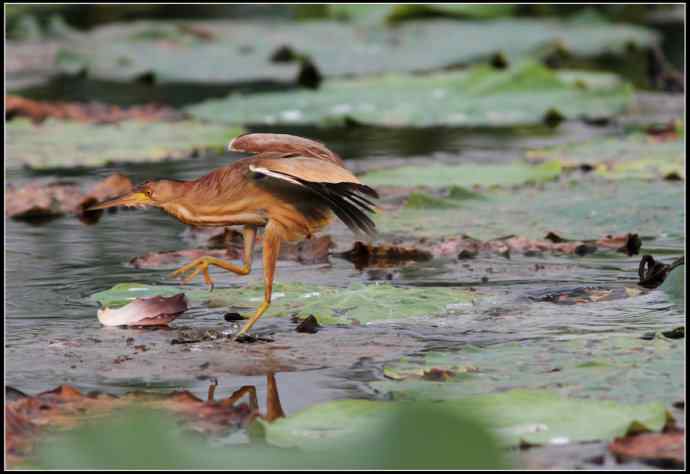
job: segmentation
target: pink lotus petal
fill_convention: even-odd
[[[117,309],[105,308],[98,310],[98,320],[105,326],[158,326],[167,325],[188,309],[189,305],[187,299],[183,293],[169,297],[157,296],[140,298],[125,306]]]

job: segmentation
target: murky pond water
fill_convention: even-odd
[[[6,243],[6,315],[7,383],[32,393],[66,382],[85,387],[123,390],[139,385],[171,389],[181,383],[203,394],[208,384],[175,373],[174,362],[169,373],[159,373],[147,382],[145,371],[130,380],[120,375],[112,379],[96,370],[88,358],[90,349],[111,361],[120,354],[112,348],[95,350],[94,339],[131,336],[151,342],[161,339],[162,333],[101,328],[95,317],[97,305],[86,297],[121,282],[171,283],[166,271],[134,269],[126,265],[131,258],[153,251],[187,248],[181,236],[186,227],[158,210],[124,211],[106,215],[97,225],[85,225],[73,218],[63,218],[39,225],[7,220]],[[466,344],[486,345],[570,334],[605,333],[638,333],[669,328],[683,323],[684,314],[659,294],[631,298],[623,305],[616,301],[594,305],[574,305],[566,312],[555,304],[530,302],[528,296],[569,287],[635,285],[638,257],[607,258],[515,257],[510,260],[485,258],[472,262],[477,270],[472,274],[455,259],[440,259],[391,272],[359,271],[342,259],[331,258],[331,265],[305,266],[290,262],[279,263],[278,280],[344,286],[351,282],[372,282],[392,279],[393,283],[415,286],[473,287],[492,295],[466,312],[462,318],[383,325],[378,329],[402,335],[406,342],[398,351],[382,354],[375,366],[409,353],[427,350],[454,350]],[[554,131],[547,129],[504,133],[436,131],[389,132],[361,129],[321,132],[315,128],[298,133],[323,140],[348,159],[351,167],[356,170],[430,160],[500,162],[521,156],[526,148],[611,133],[610,129],[573,123]],[[286,410],[293,410],[320,399],[367,396],[360,383],[381,376],[380,370],[350,371],[356,360],[347,360],[338,368],[279,375]],[[63,179],[90,183],[117,170],[137,181],[158,177],[189,179],[236,158],[229,155],[143,165],[125,165],[63,173]],[[174,324],[195,327],[222,324],[222,311],[197,306]],[[259,262],[247,280],[215,272],[219,285],[240,285],[247,281],[259,281],[262,269]],[[260,332],[275,332],[276,344],[291,326],[283,320],[263,319]],[[338,223],[329,230],[341,251],[349,248],[354,238]],[[246,368],[234,373],[230,367],[227,374],[218,373],[222,387],[254,382],[239,376]],[[8,170],[8,178],[16,184],[38,176],[28,171]],[[682,252],[683,241],[666,242],[671,254]],[[76,362],[70,365],[69,341],[76,341],[82,352],[71,355]],[[322,335],[314,335],[305,344],[317,344]],[[289,380],[303,380],[293,392]],[[37,175],[61,176],[60,172],[43,172]],[[36,349],[46,357],[35,360]],[[535,264],[547,270],[535,273]],[[492,278],[482,282],[488,270]],[[142,362],[155,356],[139,356]]]
[[[87,225],[70,216],[35,225],[6,219],[5,253],[6,275],[5,340],[6,384],[32,394],[68,383],[86,391],[97,390],[117,394],[139,389],[167,392],[184,388],[204,398],[212,377],[218,378],[217,396],[227,396],[242,385],[255,385],[261,404],[266,395],[266,373],[275,372],[283,408],[288,415],[318,403],[345,398],[384,399],[409,396],[407,385],[390,386],[385,370],[394,369],[402,358],[424,364],[428,357],[481,364],[498,383],[449,384],[435,396],[446,398],[523,386],[547,386],[565,394],[608,398],[629,402],[662,401],[669,404],[681,398],[685,386],[678,378],[684,355],[683,339],[646,360],[663,371],[655,389],[644,388],[655,376],[648,371],[632,369],[626,379],[610,378],[600,396],[596,373],[588,383],[574,383],[566,369],[563,378],[546,383],[542,373],[568,365],[570,357],[580,363],[646,350],[640,337],[649,332],[665,331],[684,324],[685,310],[660,290],[625,293],[637,287],[639,255],[605,254],[580,257],[549,255],[479,256],[469,263],[455,258],[440,258],[396,268],[357,270],[351,262],[331,256],[329,264],[307,265],[280,260],[276,282],[295,282],[336,287],[384,282],[407,287],[472,290],[477,297],[454,305],[445,317],[420,318],[377,322],[359,326],[327,326],[316,334],[297,334],[290,318],[263,318],[255,328],[258,335],[271,337],[274,342],[240,345],[224,340],[185,345],[171,345],[180,329],[227,331],[232,326],[222,318],[227,309],[197,302],[167,330],[104,328],[96,320],[97,303],[88,297],[122,282],[140,282],[149,285],[176,285],[165,270],[133,269],[127,262],[149,252],[189,248],[184,225],[157,210],[122,210],[104,215],[96,225]],[[342,155],[356,172],[414,164],[439,163],[507,163],[523,157],[529,148],[620,134],[620,129],[572,122],[557,128],[497,131],[411,130],[388,131],[364,128],[334,130],[304,129],[277,130],[320,139]],[[119,164],[91,170],[6,171],[8,180],[17,186],[32,179],[57,178],[86,186],[118,170],[138,182],[157,177],[191,179],[238,158],[235,154],[150,164]],[[667,262],[684,252],[684,232],[675,227],[644,241],[643,247]],[[218,288],[261,283],[262,265],[258,258],[250,276],[242,278],[211,270]],[[570,294],[573,301],[591,291],[618,291],[624,299],[594,301],[587,304],[556,305],[552,295]],[[338,222],[325,231],[334,237],[337,253],[350,249],[355,238]],[[500,218],[490,214],[473,216],[470,230],[491,222],[491,228],[501,229]],[[385,234],[385,240],[415,237],[413,229]],[[643,236],[655,227],[652,219],[636,218]],[[547,451],[536,459],[558,458],[558,451]],[[599,223],[583,234],[598,237]],[[607,229],[625,233],[636,229],[618,229],[614,221]],[[516,363],[520,378],[504,369]],[[668,192],[682,198],[682,184]],[[186,288],[204,288],[200,278]],[[412,386],[413,396],[430,396]],[[568,223],[567,214],[551,222]],[[630,391],[620,383],[636,384]],[[568,463],[582,465],[582,457]],[[654,205],[639,212],[654,212]]]

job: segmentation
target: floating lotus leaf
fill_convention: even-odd
[[[298,61],[281,62],[272,60],[277,50],[291,51],[284,59],[309,56],[324,77],[430,70],[473,62],[500,53],[510,60],[529,54],[545,54],[558,47],[578,56],[591,56],[606,53],[621,53],[631,43],[644,48],[658,43],[657,34],[643,27],[618,24],[592,24],[529,19],[507,19],[482,22],[465,22],[448,20],[407,22],[395,28],[378,25],[365,29],[336,21],[280,22],[216,21],[208,22],[159,22],[143,21],[103,26],[65,42],[58,58],[58,65],[66,72],[85,71],[88,77],[124,81],[153,77],[157,82],[183,82],[224,83],[254,81],[294,81],[299,69]]]
[[[100,166],[113,162],[143,162],[179,158],[187,158],[200,151],[212,149],[222,150],[233,137],[244,132],[239,128],[220,125],[207,124],[196,121],[162,122],[123,121],[117,124],[92,124],[50,119],[36,126],[24,118],[6,122],[6,155],[5,162],[7,167],[58,168],[88,166]]]
[[[600,440],[611,440],[626,433],[633,423],[651,430],[659,430],[665,425],[666,413],[664,406],[659,403],[631,405],[608,401],[563,398],[549,391],[535,390],[513,390],[502,393],[438,402],[438,406],[457,413],[474,413],[485,419],[507,445],[516,445],[521,442],[538,443],[557,443]],[[280,446],[293,446],[305,449],[322,449],[326,446],[349,441],[361,435],[374,423],[384,417],[391,411],[414,402],[391,402],[360,400],[340,400],[310,407],[289,417],[265,426],[268,443]]]
[[[685,139],[680,135],[668,138],[658,138],[652,135],[637,133],[622,137],[593,139],[589,141],[529,151],[527,157],[532,161],[549,160],[560,160],[564,167],[578,167],[589,166],[598,174],[611,178],[651,178],[666,177],[674,173],[679,179],[685,178]]]
[[[357,80],[326,81],[317,91],[306,90],[245,95],[231,95],[224,99],[211,100],[187,109],[193,116],[206,120],[242,124],[285,125],[341,125],[349,121],[378,126],[397,127],[417,127],[452,126],[456,127],[533,125],[560,118],[572,119],[586,117],[611,117],[623,111],[632,99],[632,89],[612,74],[598,73],[555,72],[537,63],[525,62],[503,70],[495,69],[487,65],[476,66],[464,71],[443,72],[420,76],[388,75]]]
[[[506,186],[522,184],[529,182],[535,183],[553,180],[561,174],[561,164],[556,160],[536,166],[520,162],[492,165],[466,164],[457,166],[449,165],[434,164],[427,166],[406,166],[372,172],[365,174],[362,181],[371,186],[410,186],[449,187],[453,186],[470,187],[475,185],[490,186]],[[457,200],[452,198],[443,202],[449,204]],[[410,207],[423,207],[414,204]]]
[[[664,338],[646,340],[637,335],[602,337],[593,336],[574,337],[503,344],[482,347],[466,346],[455,352],[433,352],[387,364],[384,372],[390,380],[373,382],[372,386],[380,393],[386,393],[397,399],[447,400],[495,392],[508,388],[546,387],[566,396],[602,398],[630,403],[662,401],[670,405],[684,390],[684,359],[683,340]],[[433,370],[447,374],[443,381],[434,381]]]
[[[685,240],[684,215],[685,189],[682,182],[626,180],[607,181],[594,177],[571,182],[545,183],[542,188],[522,187],[518,189],[493,189],[482,192],[484,199],[457,201],[457,206],[443,209],[428,209],[401,208],[377,214],[374,218],[380,233],[420,237],[444,236],[465,234],[484,240],[510,235],[518,235],[540,240],[551,230],[574,239],[582,240],[614,233],[630,233],[676,242],[670,248],[682,249]],[[459,165],[456,176],[460,175],[463,165]],[[643,252],[647,251],[649,244],[643,243]],[[426,184],[433,187],[433,181]]]
[[[346,288],[339,288],[294,283],[290,284],[274,284],[273,289],[272,304],[265,315],[287,317],[297,314],[304,316],[314,314],[320,324],[350,324],[356,321],[363,324],[378,321],[393,321],[407,318],[445,315],[453,311],[454,305],[467,304],[476,296],[465,290],[456,288],[403,288],[385,284],[354,284]],[[205,302],[214,307],[228,306],[247,312],[255,310],[263,300],[263,285],[250,285],[245,287],[216,289],[212,292],[197,289],[184,291],[190,301]],[[159,295],[173,295],[181,292],[181,287],[169,286],[155,286],[144,284],[119,284],[108,290],[91,295],[91,299],[112,307],[124,304],[137,298]]]

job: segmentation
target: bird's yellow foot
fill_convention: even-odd
[[[235,335],[234,340],[239,341],[249,338],[248,332],[254,324],[268,308],[270,305],[270,301],[264,301],[261,306],[257,309],[256,313],[250,318],[247,321],[238,333]]]
[[[204,281],[209,287],[209,291],[213,291],[214,287],[214,283],[208,271],[210,257],[201,257],[171,273],[170,276],[174,278],[183,278],[183,283],[186,284],[192,281],[195,276],[201,272],[203,273]],[[188,272],[192,272],[185,277],[182,276]]]

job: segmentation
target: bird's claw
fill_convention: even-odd
[[[176,278],[182,278],[182,284],[188,284],[193,280],[195,276],[201,272],[203,272],[204,281],[209,287],[209,291],[213,291],[215,285],[212,278],[210,276],[208,270],[208,263],[203,257],[183,266],[170,274],[171,277]],[[183,277],[184,274],[191,271],[191,273],[185,277]]]

